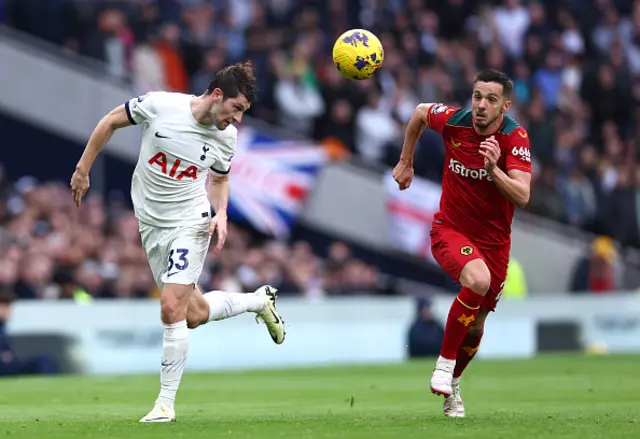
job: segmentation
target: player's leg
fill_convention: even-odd
[[[451,305],[446,323],[442,349],[431,378],[431,389],[433,393],[449,397],[452,393],[452,382],[457,353],[470,327],[477,318],[480,307],[489,289],[491,278],[489,270],[480,251],[471,242],[458,232],[444,228],[435,228],[432,232],[432,251],[436,260],[440,265],[451,277],[462,285],[462,289]]]
[[[447,397],[451,395],[453,375],[458,351],[471,326],[477,319],[481,305],[487,292],[490,281],[490,273],[483,259],[476,258],[468,262],[463,266],[459,279],[462,289],[453,301],[448,314],[441,352],[436,364],[431,381],[431,389],[433,393]]]
[[[486,258],[487,268],[490,274],[490,287],[485,296],[485,299],[476,320],[472,324],[457,353],[456,364],[454,372],[454,378],[459,378],[464,370],[475,355],[480,345],[481,340],[484,333],[484,325],[488,313],[494,311],[500,298],[507,272],[510,248],[506,247],[497,249],[483,249],[483,253]]]
[[[189,300],[187,315],[187,323],[189,328],[194,329],[197,327],[213,321],[223,320],[247,312],[260,312],[264,307],[263,299],[250,293],[229,293],[221,291],[214,291],[204,294],[197,286],[193,291]]]
[[[257,313],[257,318],[261,319],[266,325],[270,335],[275,343],[280,344],[284,341],[285,335],[284,323],[276,308],[277,290],[269,285],[265,285],[250,293],[239,293],[219,291],[212,291],[204,294],[196,287],[189,300],[187,315],[188,327],[194,328],[212,321],[223,320],[247,312]]]
[[[459,380],[463,372],[476,354],[479,348],[484,332],[484,324],[488,314],[485,310],[478,314],[477,318],[473,323],[463,340],[457,354],[456,363],[453,374],[454,380]]]
[[[161,388],[152,411],[140,420],[140,422],[171,422],[176,420],[174,404],[186,363],[188,352],[188,331],[186,319],[188,301],[193,289],[193,285],[175,284],[165,284],[162,289],[160,298],[161,306],[161,318],[164,330],[163,335],[160,379]]]
[[[171,422],[176,420],[174,405],[177,392],[186,363],[188,352],[187,308],[192,291],[201,270],[198,265],[199,256],[193,239],[201,239],[191,234],[189,229],[179,228],[164,229],[141,225],[140,229],[144,248],[147,254],[154,278],[161,291],[161,318],[163,326],[163,337],[160,373],[161,389],[155,403],[154,408],[139,422]]]
[[[494,311],[500,298],[507,272],[510,248],[508,246],[500,249],[485,249],[484,253],[491,276],[491,286],[480,309],[479,313],[462,342],[458,351],[452,381],[452,395],[444,400],[444,415],[450,417],[465,417],[465,410],[460,389],[460,376],[477,353],[484,333],[485,322],[489,312]]]
[[[460,389],[460,376],[470,362],[474,357],[479,347],[484,331],[484,323],[488,313],[483,309],[478,315],[476,320],[473,322],[458,351],[452,382],[452,392],[451,396],[445,398],[443,406],[445,416],[450,417],[465,417],[465,410]]]
[[[464,263],[460,272],[459,283],[463,286],[453,302],[449,312],[444,334],[441,356],[450,360],[456,360],[458,351],[464,338],[477,318],[481,306],[489,290],[491,277],[489,270],[481,255],[477,255],[476,258],[465,263],[464,258],[456,258],[459,264]],[[472,248],[472,252],[479,252],[468,245],[462,248]]]

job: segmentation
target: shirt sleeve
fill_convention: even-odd
[[[518,170],[530,173],[532,172],[531,165],[531,158],[529,137],[527,131],[520,127],[518,128],[511,134],[508,149],[506,152],[506,172],[513,170]]]
[[[446,124],[453,114],[455,114],[458,109],[457,108],[445,105],[445,104],[438,103],[432,105],[427,114],[427,123],[430,128],[440,133],[442,133]]]
[[[125,103],[125,107],[128,119],[132,125],[137,125],[149,121],[155,117],[156,113],[154,102],[157,98],[156,94],[151,92],[144,95],[131,99]]]
[[[215,162],[213,166],[211,166],[210,171],[213,175],[222,176],[226,176],[229,174],[231,166],[231,160],[235,154],[237,142],[237,137],[234,137],[228,141],[225,148],[221,148],[220,153]]]

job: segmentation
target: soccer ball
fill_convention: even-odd
[[[357,80],[362,80],[370,78],[378,68],[382,66],[384,58],[384,52],[382,44],[376,36],[369,31],[361,29],[352,29],[342,34],[335,43],[333,49],[333,60],[336,67],[345,78]]]

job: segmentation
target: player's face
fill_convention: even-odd
[[[472,99],[472,115],[475,126],[482,128],[486,128],[496,121],[508,110],[510,103],[503,94],[503,85],[493,82],[479,82],[475,82]]]
[[[215,125],[219,130],[223,130],[232,124],[241,122],[244,112],[248,110],[251,105],[245,96],[241,95],[237,97],[224,99],[224,97],[221,90],[215,89],[212,94],[214,102],[211,112],[215,121]]]

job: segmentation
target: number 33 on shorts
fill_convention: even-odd
[[[176,249],[171,249],[168,257],[168,261],[167,278],[179,272],[185,270],[189,266],[189,262],[187,256],[189,253],[189,249],[180,248]],[[174,268],[177,270],[172,272]]]

